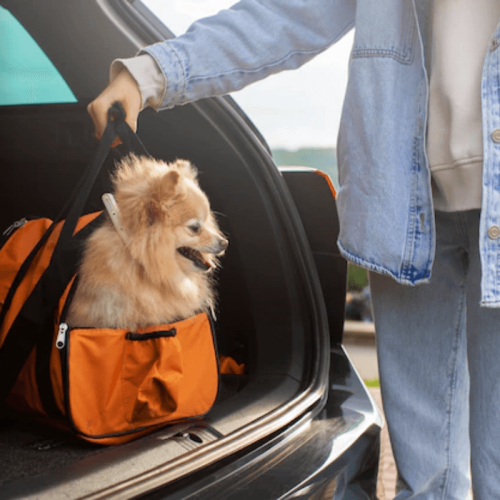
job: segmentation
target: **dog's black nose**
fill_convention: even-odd
[[[221,251],[225,251],[227,249],[229,242],[227,239],[220,239],[219,241],[219,245],[221,249]]]

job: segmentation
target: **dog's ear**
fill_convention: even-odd
[[[181,176],[179,172],[175,170],[169,170],[163,177],[159,184],[159,188],[161,191],[159,194],[159,200],[169,200],[175,198],[179,194],[180,186],[180,178]]]
[[[159,179],[155,179],[155,181],[151,187],[150,199],[146,205],[146,215],[149,225],[153,225],[158,220],[162,218],[163,211],[171,206],[175,201],[177,199],[183,195],[183,192],[180,181],[181,175],[177,170],[171,169]]]
[[[198,171],[196,168],[190,161],[181,159],[177,159],[174,163],[173,166],[189,178],[193,180],[197,180]]]

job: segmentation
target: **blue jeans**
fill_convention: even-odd
[[[479,307],[481,270],[478,243],[480,210],[450,213],[436,212],[437,247],[431,282],[415,287],[400,285],[388,277],[371,273],[370,282],[377,337],[381,388],[385,413],[399,475],[397,499],[467,499],[469,489],[469,466],[471,466],[474,500],[500,499],[500,309]]]

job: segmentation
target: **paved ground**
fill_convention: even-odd
[[[346,349],[361,377],[365,381],[378,379],[378,367],[375,348],[375,339],[373,325],[369,323],[346,322],[344,345]],[[377,492],[379,500],[392,500],[395,495],[396,475],[397,477],[396,469],[386,426],[383,427],[381,438],[381,451],[379,469],[379,474]],[[380,409],[382,409],[382,404],[380,390],[379,388],[370,388],[370,392],[377,403]]]
[[[397,477],[397,472],[386,426],[383,427],[381,438],[381,449],[379,467],[379,473],[377,489],[378,500],[392,500],[395,495],[395,489]],[[370,392],[381,409],[382,407],[382,403],[379,388],[371,388]]]

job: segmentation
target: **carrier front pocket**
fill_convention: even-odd
[[[135,424],[145,423],[158,418],[171,414],[177,410],[180,384],[183,374],[182,353],[180,344],[176,336],[176,328],[171,328],[167,330],[161,330],[144,333],[126,333],[123,360],[123,396],[126,421]]]
[[[211,409],[217,395],[218,385],[218,363],[211,322],[204,312],[193,317],[169,324],[151,326],[132,332],[125,329],[103,328],[73,328],[67,331],[63,348],[59,351],[62,355],[62,368],[66,414],[73,430],[82,438],[104,444],[117,444],[149,432],[167,423],[201,418]]]

